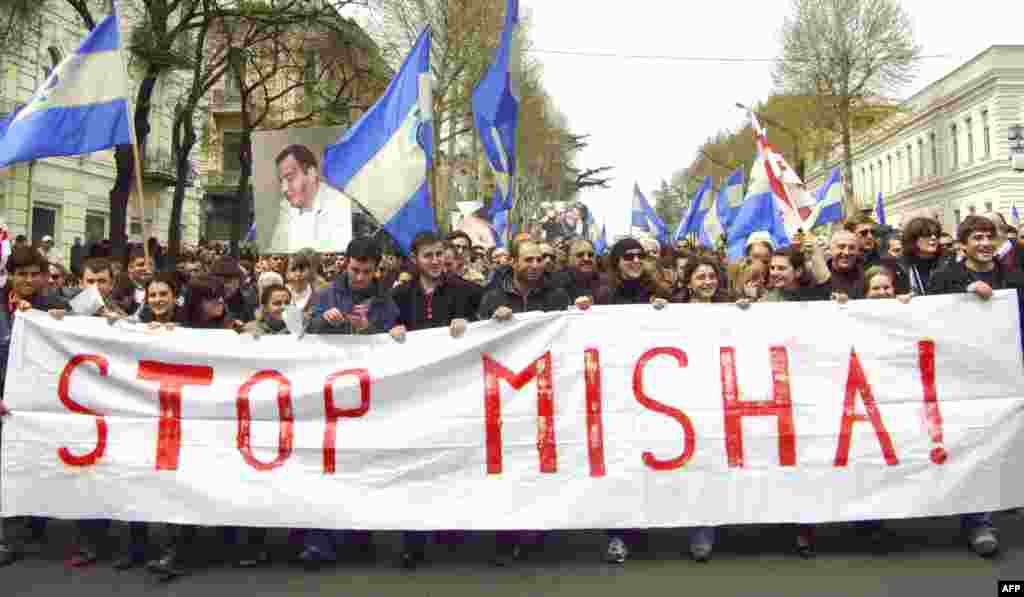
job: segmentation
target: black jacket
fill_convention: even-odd
[[[583,296],[597,297],[602,287],[607,286],[608,282],[606,277],[597,272],[588,275],[570,268],[556,273],[551,276],[551,284],[563,288],[572,302]]]
[[[402,325],[410,331],[447,326],[453,319],[465,319],[472,322],[476,317],[476,311],[479,307],[481,293],[476,291],[472,283],[461,284],[450,278],[443,278],[440,284],[435,288],[431,301],[432,319],[426,319],[426,296],[417,278],[403,284],[392,291],[392,297],[398,308],[398,317],[396,323]]]
[[[967,287],[976,280],[963,262],[952,262],[939,270],[932,273],[928,290],[929,294],[950,294],[967,292]],[[993,290],[1010,289],[1019,289],[1024,288],[1024,275],[1018,270],[1007,271],[996,261],[994,270]]]
[[[501,277],[496,280],[495,287],[484,294],[478,313],[480,320],[490,319],[498,308],[502,306],[508,307],[515,313],[520,313],[534,311],[558,311],[567,310],[569,303],[569,297],[565,290],[555,285],[546,277],[544,284],[529,291],[526,296],[522,296],[514,285],[514,273],[509,270],[502,273]]]

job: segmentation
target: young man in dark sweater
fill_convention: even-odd
[[[1024,276],[1016,269],[1006,270],[996,259],[996,240],[999,236],[995,226],[990,220],[980,216],[970,215],[958,227],[958,240],[964,248],[965,258],[962,262],[953,262],[932,275],[929,285],[929,294],[973,293],[982,300],[990,300],[994,291],[1002,289],[1019,289],[1024,287]],[[999,545],[990,512],[961,514],[961,525],[971,549],[982,557],[992,556],[998,551]],[[1020,299],[1018,295],[1018,307],[1020,310]]]
[[[466,282],[446,275],[444,271],[444,258],[446,245],[434,232],[422,232],[415,237],[410,249],[415,266],[415,278],[395,289],[391,295],[398,308],[398,319],[390,334],[397,340],[404,340],[405,332],[442,327],[449,327],[452,338],[460,338],[465,332],[469,321],[476,317],[473,308],[477,302]],[[403,548],[399,564],[409,570],[426,561],[425,551],[428,533],[408,531],[403,533]]]

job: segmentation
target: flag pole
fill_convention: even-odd
[[[143,240],[143,249],[146,260],[149,261],[151,257],[146,232],[146,219],[145,200],[143,191],[142,170],[140,155],[135,128],[135,110],[127,88],[126,97],[129,137],[130,137],[133,159],[134,183],[135,193],[140,215]],[[123,42],[119,49],[126,82],[131,80],[124,54],[124,47]],[[112,4],[113,13],[117,23],[120,38],[120,16],[115,0]],[[126,219],[130,230],[130,219]]]

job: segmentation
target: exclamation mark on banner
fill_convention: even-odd
[[[930,458],[934,464],[944,464],[948,455],[943,444],[942,417],[937,397],[935,378],[935,343],[931,340],[919,341],[919,364],[924,395],[925,409],[925,419],[932,442],[934,446],[930,453]]]

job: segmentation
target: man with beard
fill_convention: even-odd
[[[411,248],[411,254],[414,261],[416,278],[396,288],[392,295],[398,308],[397,322],[390,335],[398,340],[403,340],[407,331],[412,331],[442,327],[448,327],[453,338],[460,338],[465,332],[469,321],[475,317],[473,292],[467,283],[458,278],[445,275],[442,263],[446,246],[434,232],[421,232],[414,238]],[[411,531],[403,533],[403,549],[399,562],[402,567],[411,569],[426,561],[425,551],[428,533]]]
[[[513,263],[511,270],[506,271],[497,281],[496,287],[484,295],[479,311],[479,318],[483,320],[493,318],[500,321],[507,321],[516,313],[535,311],[559,311],[567,309],[570,301],[566,290],[546,283],[545,266],[540,245],[531,241],[523,241],[512,246],[511,254]]]
[[[965,260],[951,263],[932,275],[929,285],[929,293],[937,294],[973,293],[984,301],[991,299],[993,291],[1010,288],[1017,289],[1020,304],[1019,292],[1024,285],[1024,274],[1014,269],[1005,269],[996,257],[996,241],[998,234],[996,225],[985,217],[970,215],[958,226],[958,240],[964,246]],[[991,513],[966,513],[960,516],[962,530],[966,536],[969,547],[979,556],[990,557],[998,551],[999,545]]]
[[[577,239],[570,244],[568,259],[568,268],[555,276],[554,283],[565,290],[576,306],[581,309],[585,309],[592,305],[595,297],[602,285],[602,279],[596,267],[596,253],[592,244],[588,240]]]
[[[479,320],[493,319],[500,322],[512,320],[513,314],[535,311],[563,311],[567,309],[570,301],[564,289],[548,284],[540,245],[531,241],[521,241],[511,246],[512,268],[501,272],[495,286],[484,295],[479,311]],[[499,531],[496,535],[496,553],[491,562],[501,567],[520,557],[525,540],[533,534],[525,531]]]

